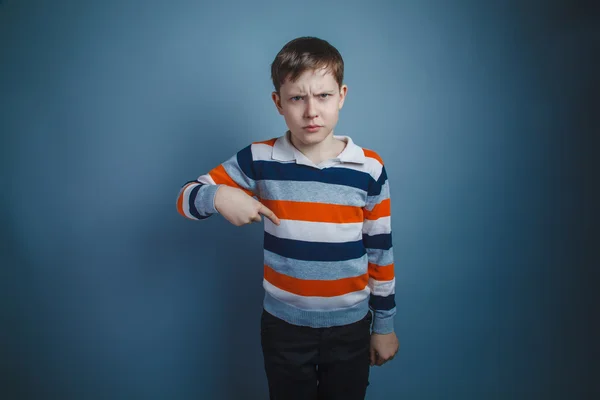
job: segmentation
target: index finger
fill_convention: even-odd
[[[278,217],[268,208],[265,205],[261,204],[261,206],[258,212],[271,220],[274,224],[279,225],[280,225],[280,221]]]

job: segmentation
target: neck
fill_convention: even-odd
[[[316,164],[318,164],[325,160],[337,157],[343,150],[345,146],[345,142],[334,138],[333,130],[324,140],[318,143],[310,145],[306,145],[302,143],[298,143],[298,141],[294,139],[293,135],[289,134],[290,141],[299,151]]]

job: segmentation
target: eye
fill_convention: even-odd
[[[324,94],[320,94],[319,97],[323,99],[327,98],[328,97],[332,95],[328,93],[322,93]]]
[[[294,96],[293,98],[292,96],[290,100],[294,101],[298,101],[302,100],[302,96]]]

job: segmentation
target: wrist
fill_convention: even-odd
[[[202,193],[202,197],[195,200],[200,201],[206,204],[207,212],[209,214],[216,214],[220,212],[217,209],[218,206],[217,201],[217,193],[219,192],[222,185],[207,185],[205,189]]]
[[[216,213],[220,213],[219,208],[220,210],[220,201],[221,197],[219,194],[221,187],[221,185],[217,185],[217,187],[216,187],[213,199],[213,208],[215,209]]]

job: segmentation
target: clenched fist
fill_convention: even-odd
[[[370,354],[371,366],[375,365],[380,366],[393,359],[399,349],[399,343],[396,334],[392,332],[388,334],[379,334],[373,333],[371,336],[371,343]]]
[[[276,225],[280,224],[278,217],[269,209],[261,203],[240,189],[224,185],[221,185],[217,191],[215,197],[215,207],[220,214],[233,225],[238,226],[261,221],[261,214],[268,218]]]

